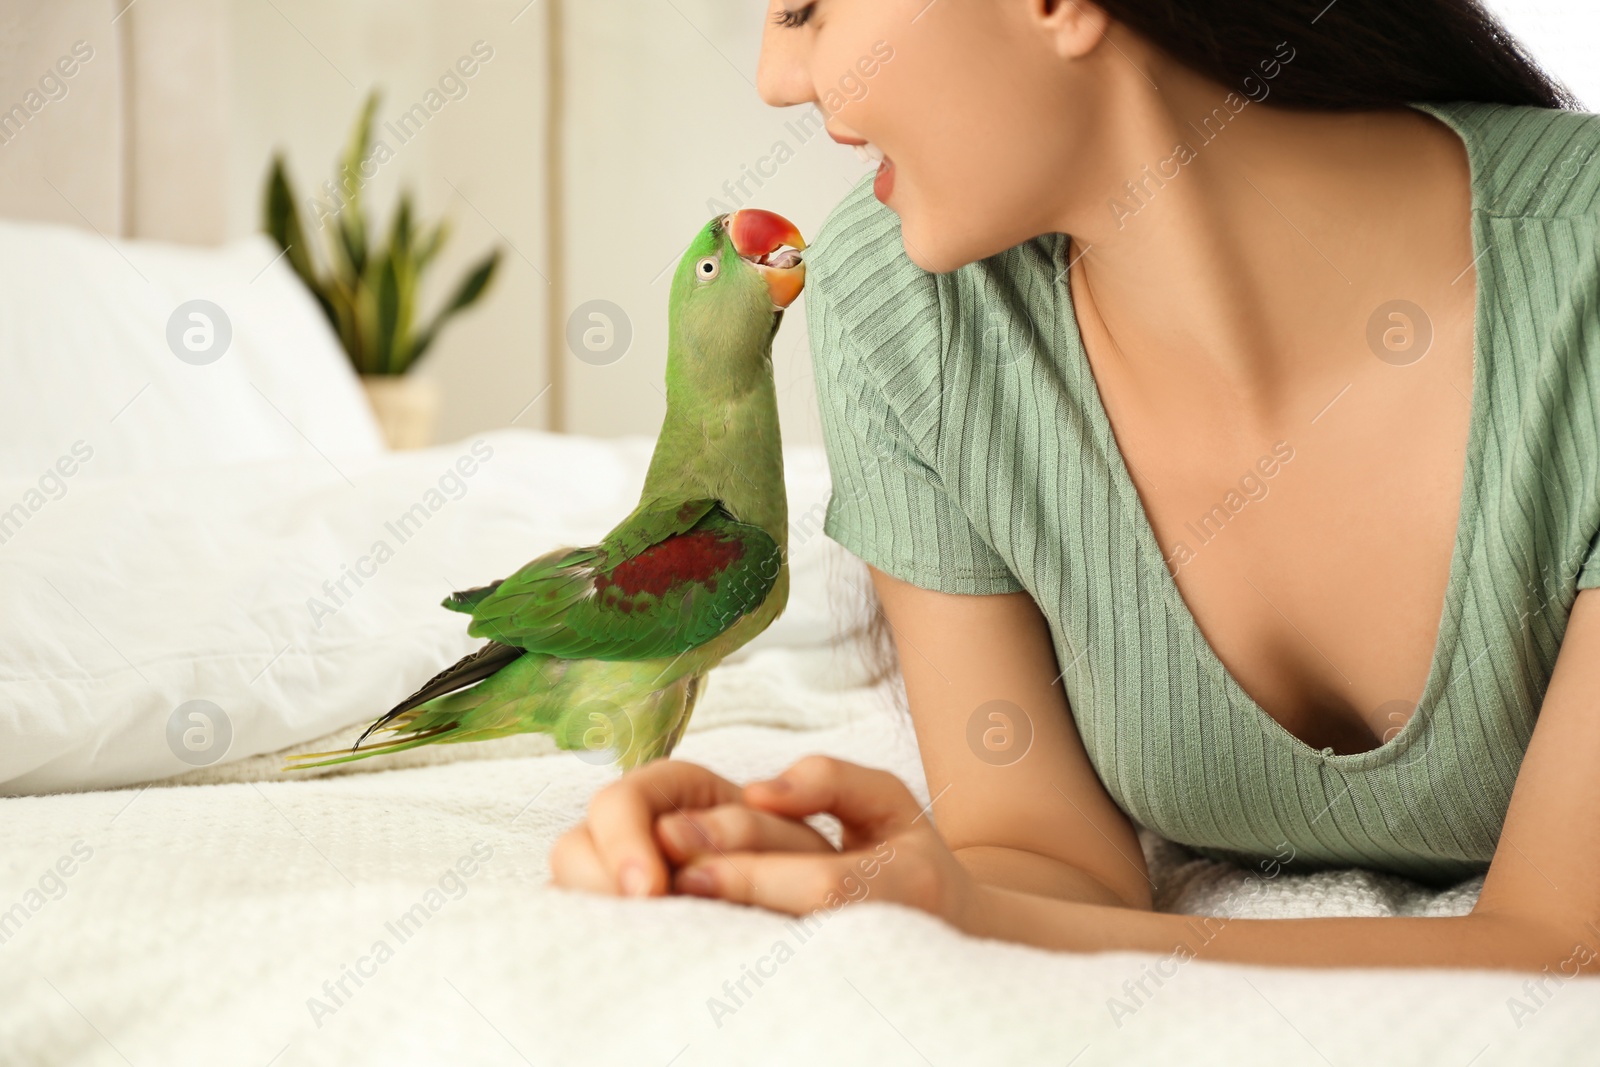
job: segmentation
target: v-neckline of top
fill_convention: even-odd
[[[1063,253],[1069,244],[1067,235],[1059,234],[1055,258],[1068,313],[1068,346],[1075,358],[1088,417],[1096,433],[1109,444],[1108,469],[1113,491],[1135,517],[1136,551],[1160,572],[1159,580],[1168,611],[1197,648],[1201,666],[1225,687],[1231,706],[1243,706],[1264,732],[1287,742],[1298,755],[1349,770],[1362,770],[1389,763],[1416,746],[1429,733],[1435,708],[1448,683],[1445,677],[1448,652],[1457,642],[1461,604],[1466,582],[1465,566],[1478,523],[1477,479],[1487,417],[1488,347],[1494,303],[1489,297],[1487,283],[1494,270],[1493,256],[1485,256],[1491,235],[1483,213],[1483,173],[1477,145],[1457,118],[1435,104],[1415,103],[1407,105],[1439,119],[1462,140],[1469,162],[1470,219],[1476,275],[1474,279],[1473,382],[1461,493],[1441,618],[1419,704],[1398,733],[1377,747],[1360,752],[1340,754],[1311,745],[1287,729],[1253,699],[1223,663],[1204,634],[1167,567],[1142,500],[1128,470],[1084,347]]]

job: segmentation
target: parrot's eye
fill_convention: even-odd
[[[719,261],[714,257],[707,256],[701,259],[696,264],[695,271],[697,278],[702,281],[708,281],[716,278],[720,270]]]

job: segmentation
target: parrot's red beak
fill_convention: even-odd
[[[766,281],[774,306],[779,309],[786,308],[797,298],[804,285],[805,266],[799,253],[807,246],[795,225],[780,215],[762,209],[744,208],[725,216],[724,225],[738,254],[756,267]]]

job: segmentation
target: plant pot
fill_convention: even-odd
[[[362,376],[361,383],[388,446],[395,450],[422,448],[434,443],[440,402],[438,384],[433,380],[413,375],[384,375],[380,376]]]

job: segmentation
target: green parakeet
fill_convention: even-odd
[[[793,224],[774,213],[747,208],[713,218],[696,235],[675,269],[670,290],[666,414],[637,507],[597,545],[549,551],[503,580],[450,595],[442,606],[471,616],[468,634],[490,639],[485,646],[445,670],[371,725],[349,752],[312,753],[291,760],[288,770],[339,763],[436,742],[478,741],[530,731],[549,732],[560,747],[628,768],[670,754],[682,736],[709,670],[762,631],[783,611],[788,597],[787,510],[771,346],[785,310],[804,285],[803,240]],[[367,738],[380,728],[395,736],[367,745]]]

